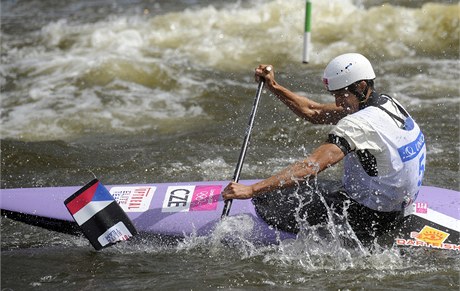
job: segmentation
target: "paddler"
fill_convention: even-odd
[[[335,103],[319,103],[290,91],[275,80],[275,71],[272,65],[259,65],[255,70],[256,81],[265,80],[265,86],[296,114],[302,118],[314,124],[330,124],[334,125],[323,143],[311,152],[309,156],[294,163],[273,176],[252,185],[245,185],[231,182],[222,193],[224,199],[271,199],[284,200],[278,193],[293,193],[282,189],[301,188],[305,185],[313,185],[319,173],[344,159],[343,178],[338,189],[321,189],[314,191],[297,191],[303,202],[301,211],[292,209],[289,215],[281,214],[281,207],[297,208],[298,204],[287,203],[283,206],[276,205],[277,201],[266,202],[272,209],[258,208],[259,213],[281,230],[299,231],[298,220],[304,220],[310,225],[325,224],[328,220],[328,211],[333,211],[333,217],[340,219],[346,218],[360,239],[365,240],[380,234],[388,229],[402,217],[403,209],[414,201],[420,188],[425,168],[426,150],[424,136],[417,124],[400,103],[390,96],[377,93],[374,87],[375,74],[372,65],[366,57],[357,53],[348,53],[339,56],[330,61],[324,70],[323,81],[327,91],[335,97]]]

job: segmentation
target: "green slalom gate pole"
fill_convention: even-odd
[[[306,3],[305,18],[304,35],[303,56],[303,63],[309,63],[309,52],[311,40],[311,21],[312,9],[312,5],[310,0],[307,0]]]

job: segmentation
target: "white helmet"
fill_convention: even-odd
[[[370,61],[362,55],[357,53],[348,53],[335,57],[326,67],[323,76],[323,83],[325,84],[328,91],[332,91],[341,89],[361,80],[371,80],[376,77]]]

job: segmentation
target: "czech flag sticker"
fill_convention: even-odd
[[[116,243],[120,241],[124,241],[137,234],[136,229],[128,217],[107,189],[102,184],[99,180],[95,179],[89,183],[65,200],[64,204],[84,234],[96,250],[98,250]]]

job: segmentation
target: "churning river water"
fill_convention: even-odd
[[[330,59],[344,52],[359,52],[367,56],[375,66],[377,90],[394,97],[404,104],[424,130],[428,152],[424,184],[459,190],[459,121],[460,103],[459,80],[459,5],[457,1],[373,0],[335,0],[313,1],[311,63],[302,65],[303,26],[305,1],[141,0],[71,0],[1,0],[1,59],[0,74],[1,96],[1,188],[83,185],[96,176],[105,184],[230,180],[237,160],[257,85],[253,79],[253,70],[260,63],[274,64],[278,82],[317,101],[333,102],[321,83],[322,70]],[[460,255],[455,252],[412,250],[402,253],[395,249],[382,248],[372,252],[335,247],[303,237],[274,246],[258,246],[237,238],[233,246],[223,245],[217,234],[206,237],[190,237],[179,243],[169,243],[156,238],[144,238],[96,252],[84,238],[57,233],[1,218],[1,290],[215,290],[282,290],[459,290]],[[268,92],[264,91],[241,179],[264,178],[307,154],[324,140],[330,128],[310,124],[300,120]],[[340,165],[323,172],[325,178],[340,179]]]

